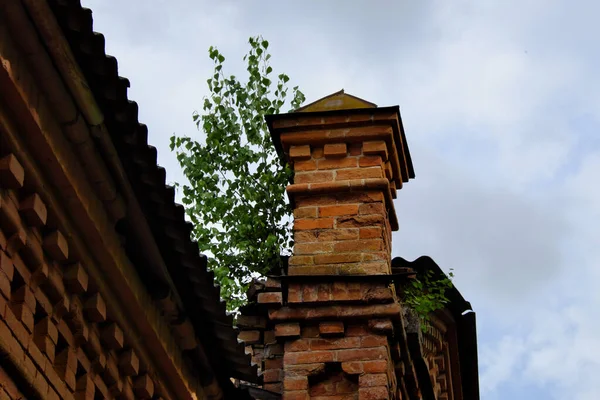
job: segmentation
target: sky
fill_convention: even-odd
[[[429,254],[444,270],[455,269],[455,284],[477,313],[481,396],[483,400],[565,399],[592,400],[600,399],[600,381],[595,374],[600,367],[600,267],[600,186],[596,180],[600,167],[600,48],[598,44],[600,3],[587,1],[529,0],[514,1],[462,0],[382,1],[330,0],[326,2],[146,0],[82,0],[93,12],[95,30],[106,35],[106,52],[118,58],[120,75],[130,79],[129,98],[138,102],[140,120],[149,126],[149,141],[158,148],[159,163],[167,169],[167,181],[184,181],[181,171],[168,146],[170,135],[197,135],[192,119],[192,111],[201,109],[212,67],[206,50],[213,44],[226,56],[225,72],[243,76],[242,56],[248,51],[248,37],[260,34],[269,41],[274,71],[287,73],[310,102],[341,89],[382,106],[399,105],[417,177],[403,187],[395,203],[401,229],[393,236],[393,254],[410,260]]]

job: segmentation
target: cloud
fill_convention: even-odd
[[[492,349],[484,347],[481,352],[480,357],[480,365],[483,371],[481,378],[481,390],[485,393],[490,393],[497,389],[500,384],[505,382],[514,377],[514,371],[518,368],[525,350],[525,342],[520,338],[506,336],[496,344],[496,348]]]
[[[130,97],[140,104],[140,120],[148,124],[151,143],[159,148],[159,162],[167,168],[168,180],[183,180],[177,162],[167,146],[170,134],[194,134],[191,114],[206,93],[205,79],[213,68],[205,53],[209,45],[217,45],[227,57],[226,68],[238,76],[245,71],[240,59],[247,49],[247,37],[261,33],[270,41],[274,71],[286,71],[311,101],[341,88],[380,105],[400,105],[417,176],[399,192],[396,204],[401,230],[394,235],[394,254],[409,258],[430,254],[444,269],[455,268],[457,286],[477,310],[483,398],[559,398],[596,399],[600,393],[599,381],[592,375],[599,365],[598,323],[592,317],[600,306],[597,287],[600,238],[600,190],[595,183],[600,166],[600,80],[596,71],[600,58],[597,17],[600,5],[590,1],[528,0],[517,3],[480,1],[370,2],[327,1],[311,5],[265,1],[259,3],[223,1],[217,3],[163,0],[126,2],[86,0],[84,4],[94,11],[95,29],[106,35],[107,51],[119,59],[120,74],[131,79]]]
[[[561,245],[568,224],[561,216],[511,192],[509,188],[500,188],[478,182],[469,176],[469,172],[459,169],[424,149],[415,147],[419,162],[415,165],[418,177],[404,186],[398,194],[396,209],[399,216],[400,230],[394,236],[394,255],[409,255],[414,258],[422,254],[431,254],[444,269],[452,268],[456,269],[459,288],[466,287],[465,294],[476,304],[503,308],[524,302],[536,293],[536,289],[557,277],[562,267]]]

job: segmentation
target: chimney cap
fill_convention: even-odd
[[[294,130],[324,129],[327,125],[331,128],[341,127],[339,123],[327,123],[327,118],[344,116],[348,117],[352,116],[353,121],[347,120],[341,126],[368,126],[384,120],[389,121],[393,130],[398,153],[404,155],[406,168],[402,174],[402,181],[405,182],[416,177],[403,125],[399,106],[379,107],[372,103],[346,93],[343,89],[288,113],[266,115],[265,120],[277,153],[283,165],[286,165],[286,157],[280,139],[282,133]],[[341,102],[330,103],[334,100],[341,100]]]
[[[325,111],[344,110],[364,108],[377,108],[377,105],[360,98],[344,92],[343,88],[340,91],[333,93],[297,109],[292,112],[312,112]]]

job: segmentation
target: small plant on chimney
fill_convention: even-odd
[[[452,279],[454,275],[452,268],[447,276],[437,278],[432,270],[428,270],[420,274],[407,285],[404,289],[404,294],[403,299],[405,304],[415,311],[422,321],[429,321],[431,313],[443,308],[449,301],[446,295],[446,291],[453,287]],[[425,324],[422,324],[420,328],[425,329]]]
[[[248,75],[247,82],[242,82],[232,75],[226,76],[223,71],[224,56],[214,47],[209,48],[209,55],[214,64],[214,72],[207,81],[210,93],[204,100],[202,112],[194,112],[193,118],[201,134],[199,138],[172,136],[170,146],[176,154],[188,182],[182,185],[183,202],[194,228],[192,234],[202,252],[207,253],[209,268],[213,271],[229,310],[234,310],[244,303],[247,286],[253,276],[264,274],[281,263],[280,254],[291,247],[291,210],[285,199],[285,188],[291,173],[290,169],[281,165],[267,128],[264,116],[279,113],[286,103],[297,109],[305,99],[303,93],[295,87],[289,91],[287,84],[289,77],[284,74],[275,75],[269,63],[268,42],[261,37],[250,37],[250,51],[244,58]]]

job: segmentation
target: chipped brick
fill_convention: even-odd
[[[3,188],[12,189],[17,189],[22,187],[24,182],[25,174],[24,169],[15,156],[11,154],[5,156],[0,159],[0,184]]]

